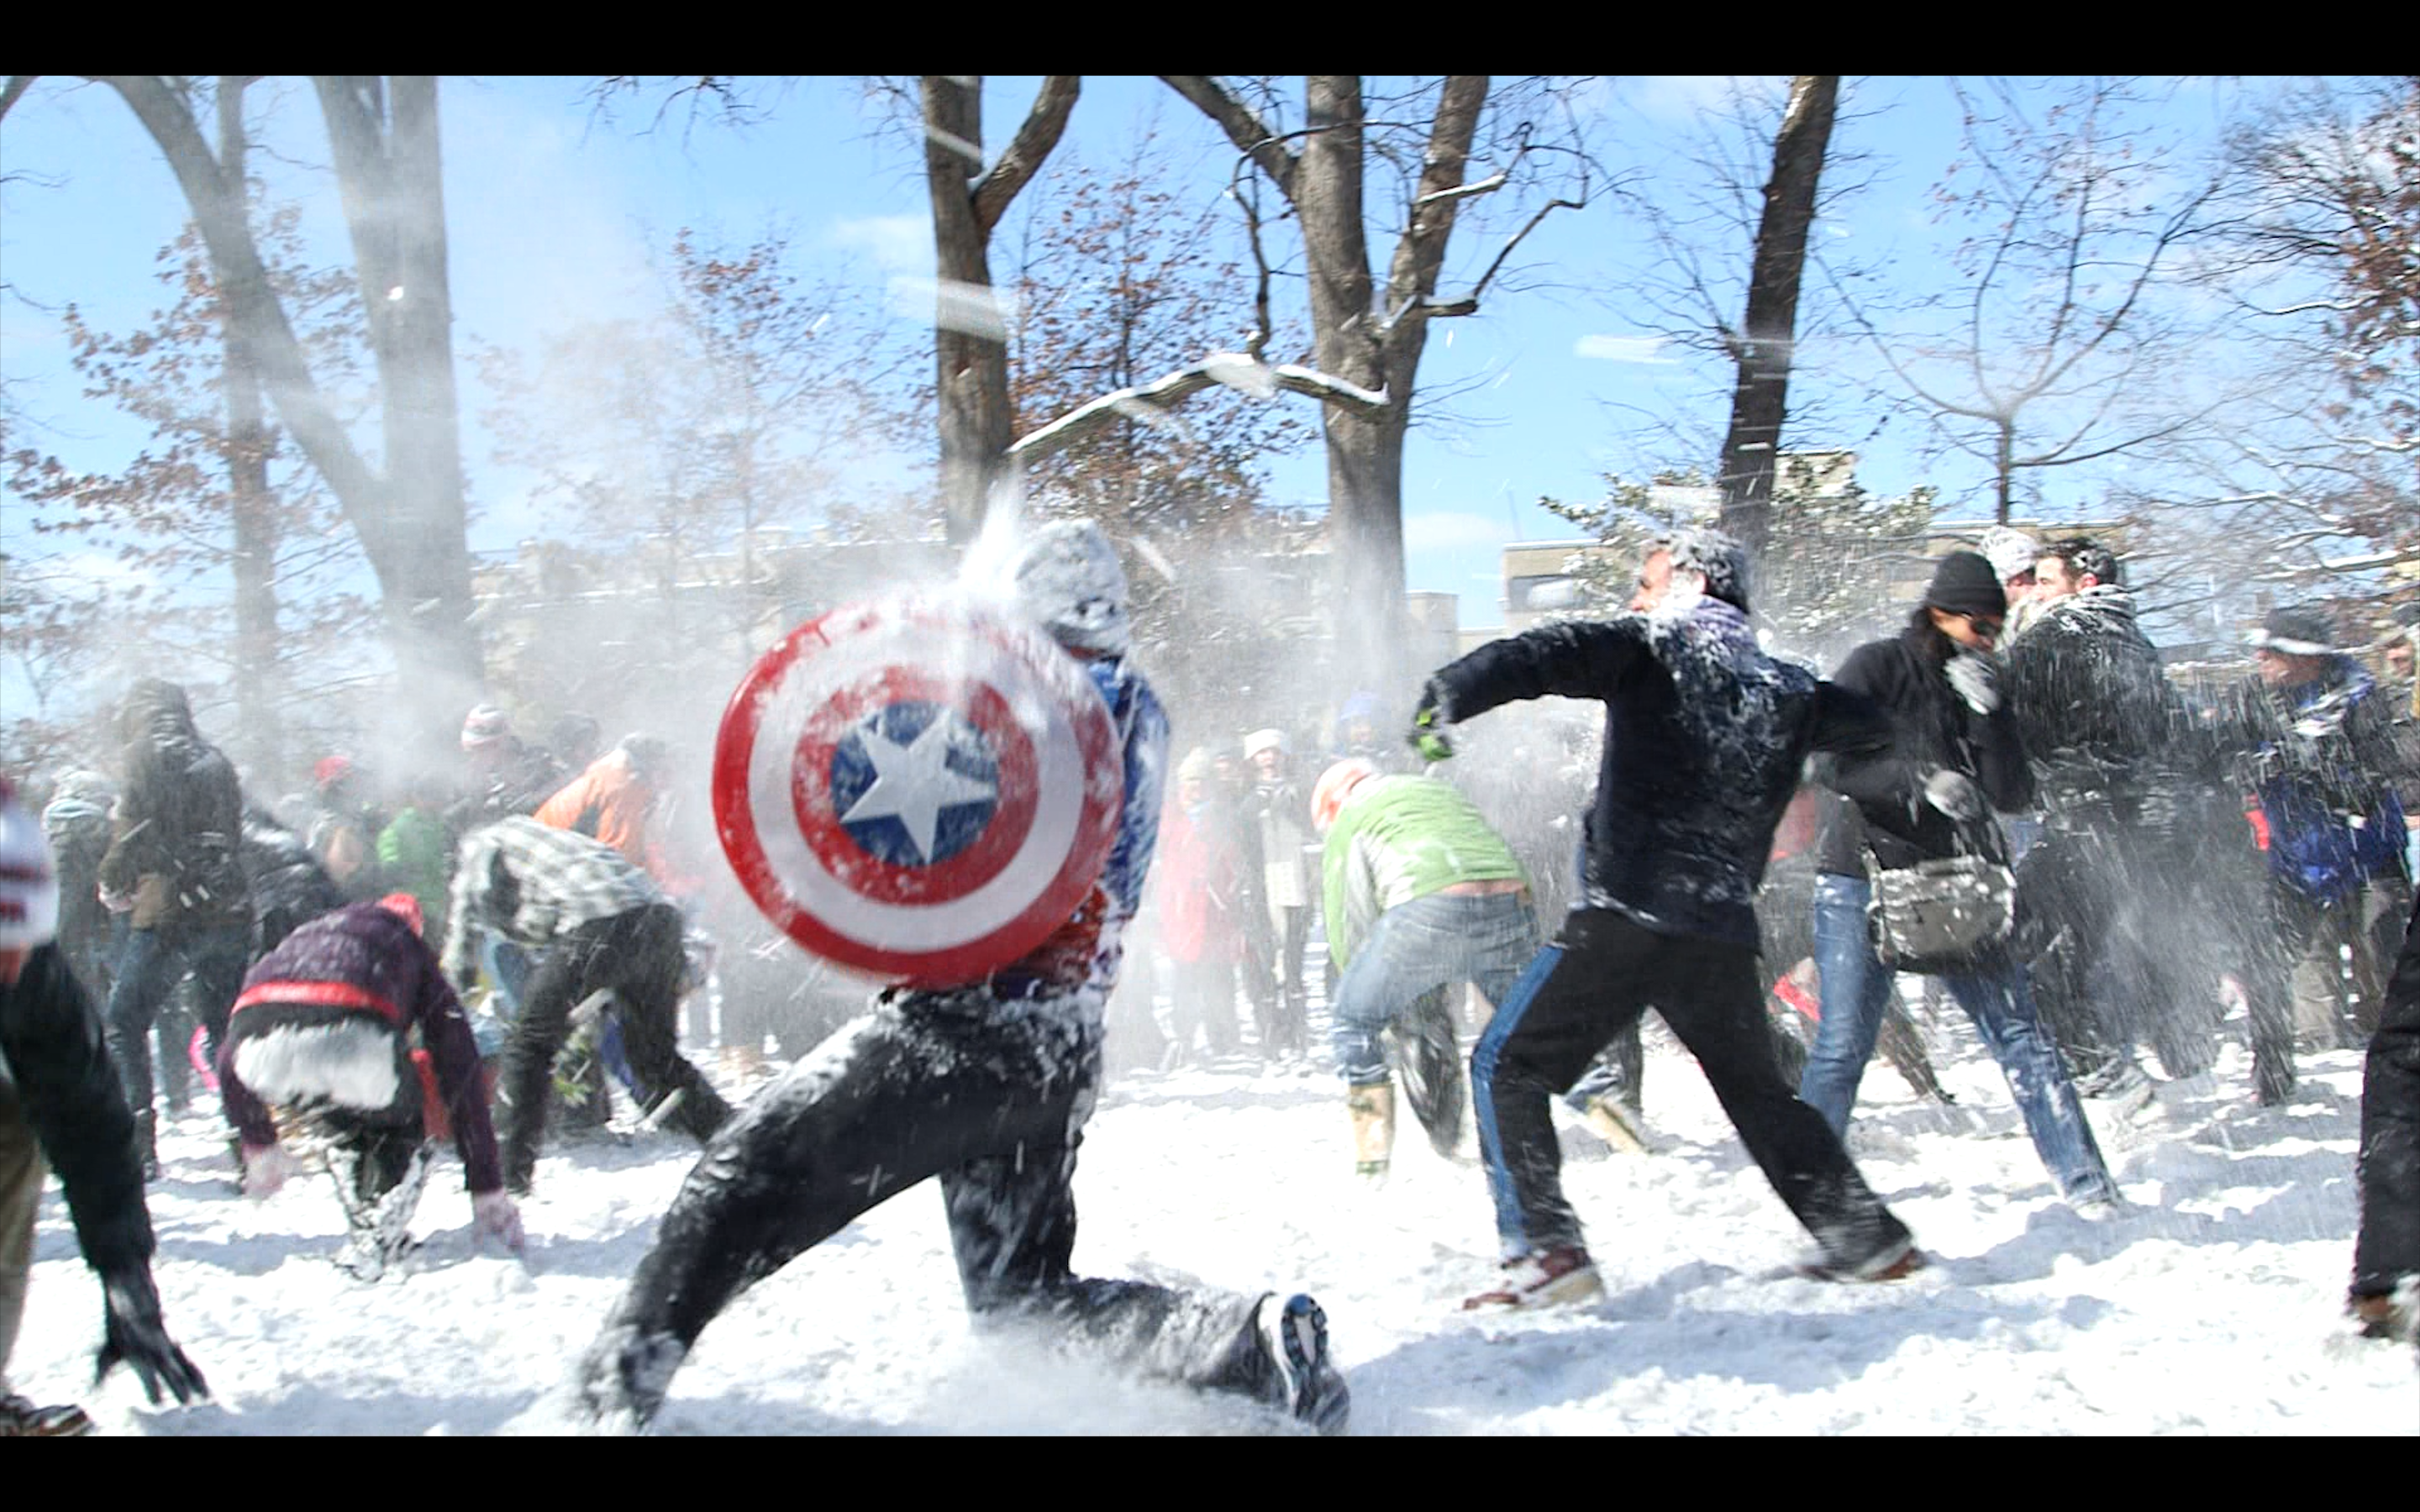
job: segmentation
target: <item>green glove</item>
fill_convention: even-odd
[[[1444,720],[1434,704],[1424,704],[1415,717],[1414,728],[1408,737],[1409,743],[1425,762],[1435,763],[1450,759],[1454,753],[1453,748],[1445,732],[1450,721]]]

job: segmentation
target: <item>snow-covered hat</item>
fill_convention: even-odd
[[[1672,570],[1697,573],[1704,579],[1706,595],[1724,601],[1745,612],[1749,609],[1750,567],[1745,548],[1730,535],[1710,527],[1690,526],[1677,529],[1652,548],[1669,553]]]
[[[2334,654],[2333,632],[2326,618],[2317,610],[2284,609],[2270,611],[2261,628],[2248,637],[2251,646],[2290,656],[2319,656]]]
[[[1127,650],[1130,633],[1126,611],[1127,581],[1113,547],[1100,526],[1089,520],[1058,520],[1039,528],[1020,551],[1013,574],[1016,592],[1025,610],[1063,645],[1106,656],[1121,656]]]
[[[1287,740],[1280,730],[1268,728],[1252,732],[1245,737],[1243,745],[1244,755],[1248,761],[1264,749],[1275,749],[1283,754],[1287,748]]]
[[[1995,526],[1982,533],[1977,548],[1990,563],[1996,575],[2004,581],[2033,571],[2041,553],[2039,544],[2026,532],[2004,526]]]
[[[1213,756],[1207,748],[1195,747],[1187,753],[1178,765],[1177,774],[1180,780],[1193,779],[1207,780],[1213,774]]]
[[[13,785],[0,779],[0,949],[32,949],[55,937],[58,915],[58,888],[52,855],[39,818],[20,801]]]

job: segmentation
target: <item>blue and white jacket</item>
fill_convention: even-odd
[[[991,978],[993,994],[1004,999],[1044,995],[1080,986],[1104,1000],[1116,982],[1123,957],[1123,932],[1140,906],[1157,841],[1170,737],[1169,720],[1149,682],[1123,656],[1089,660],[1084,667],[1110,712],[1124,759],[1124,792],[1117,833],[1095,888],[1073,917],[1038,948]]]

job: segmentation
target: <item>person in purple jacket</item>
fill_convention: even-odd
[[[279,1143],[279,1115],[327,1147],[328,1165],[348,1220],[349,1238],[339,1265],[363,1280],[376,1280],[410,1244],[408,1230],[433,1153],[412,1040],[423,1047],[466,1172],[477,1236],[494,1235],[512,1250],[522,1247],[521,1221],[504,1185],[472,1029],[455,993],[424,939],[419,904],[410,893],[397,893],[328,913],[301,926],[252,968],[235,1005],[218,1069],[226,1112],[241,1141],[245,1194],[262,1199],[282,1187],[293,1165]]]

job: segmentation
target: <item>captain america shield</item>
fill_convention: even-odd
[[[766,917],[810,952],[857,971],[922,986],[971,982],[1028,953],[1071,917],[1098,878],[1116,831],[1124,793],[1123,767],[1109,710],[1080,666],[1038,630],[968,605],[906,597],[839,609],[795,631],[761,657],[734,693],[718,732],[713,787],[718,834],[738,880]]]

